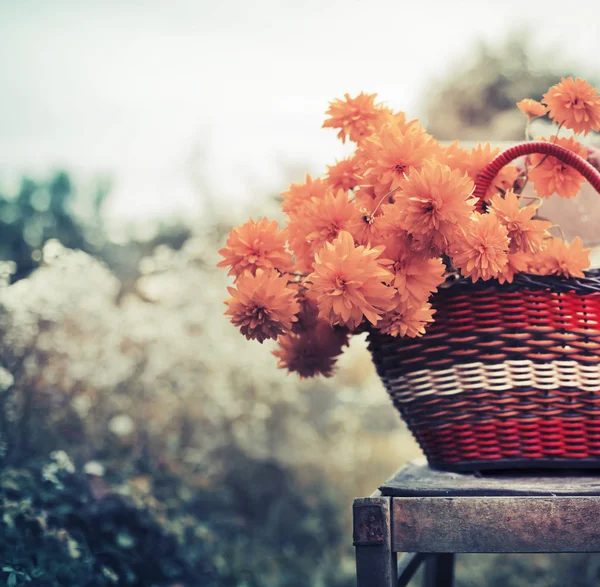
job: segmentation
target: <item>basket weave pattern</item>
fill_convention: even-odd
[[[436,467],[459,470],[524,466],[600,466],[600,281],[598,273],[590,273],[587,279],[567,280],[550,277],[519,276],[512,285],[458,283],[434,295],[435,321],[421,339],[391,338],[374,330],[369,335],[370,347],[377,370],[391,397],[431,463]]]

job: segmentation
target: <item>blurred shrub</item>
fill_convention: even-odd
[[[339,508],[332,494],[322,493],[322,483],[312,488],[298,486],[292,473],[275,464],[250,461],[241,454],[234,464],[247,475],[244,483],[239,479],[224,485],[220,492],[193,475],[185,482],[163,466],[153,477],[138,475],[129,478],[117,473],[104,476],[100,463],[89,463],[86,473],[76,469],[66,453],[58,450],[47,460],[36,459],[19,468],[5,468],[0,471],[0,548],[2,568],[7,585],[64,586],[75,587],[126,585],[143,587],[177,585],[216,587],[221,586],[315,585],[332,586],[351,585],[350,576],[341,574],[339,566],[341,530]],[[262,479],[257,491],[252,490],[252,479]]]
[[[81,473],[86,463],[100,463],[106,472],[97,502],[104,503],[113,492],[131,495],[142,486],[147,496],[123,517],[127,535],[137,537],[139,520],[148,514],[166,535],[176,538],[177,549],[163,557],[158,537],[151,539],[144,553],[157,561],[180,560],[183,565],[172,578],[172,585],[351,585],[354,571],[349,522],[352,496],[372,491],[375,484],[418,451],[393,411],[376,376],[363,341],[357,340],[344,360],[353,366],[331,381],[302,381],[278,371],[268,346],[246,342],[222,315],[227,278],[216,266],[216,250],[228,227],[217,223],[202,227],[177,250],[161,245],[139,264],[139,276],[127,290],[102,262],[81,251],[68,250],[54,240],[44,246],[41,266],[27,277],[0,289],[0,437],[2,441],[1,465],[24,475],[39,475],[39,462],[51,451],[64,450],[75,462],[75,470],[62,482],[67,492],[56,495],[53,529],[64,529],[84,549],[70,511],[70,490],[75,497],[91,493]],[[149,585],[124,544],[114,545],[116,530],[102,535],[103,515],[90,524],[89,532],[100,541],[91,553],[104,552],[110,542],[111,561],[93,556],[70,561],[76,571],[102,581],[107,572],[119,584]],[[41,565],[48,577],[60,571],[16,556],[0,558],[0,562],[30,575]],[[29,500],[30,486],[19,490],[19,499]],[[171,584],[156,570],[155,584]],[[106,583],[82,583],[76,574],[67,585]],[[34,550],[34,543],[26,542],[21,554]],[[52,554],[57,547],[51,535],[47,547]]]

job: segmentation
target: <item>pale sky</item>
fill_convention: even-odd
[[[423,113],[418,104],[437,76],[469,59],[469,52],[479,40],[499,43],[509,31],[526,24],[535,34],[535,44],[545,50],[557,48],[565,61],[593,69],[600,60],[600,36],[595,32],[600,19],[600,5],[592,0],[528,2],[521,0],[387,1],[172,0],[136,2],[125,0],[0,0],[0,186],[23,173],[44,174],[61,166],[73,171],[83,181],[101,173],[112,175],[116,183],[108,206],[111,217],[144,218],[177,211],[193,214],[201,211],[201,185],[209,185],[210,196],[235,203],[256,193],[256,189],[284,190],[282,163],[324,171],[325,165],[346,153],[333,132],[320,128],[328,101],[345,93],[377,92],[382,100],[415,116]]]

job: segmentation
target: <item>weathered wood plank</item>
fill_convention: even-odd
[[[433,470],[424,462],[415,461],[405,466],[380,487],[381,494],[400,497],[417,496],[577,496],[600,496],[600,473],[596,471],[587,472],[579,471],[558,471],[550,473],[536,472],[530,473],[522,472],[500,473],[480,475],[446,472]]]
[[[582,496],[578,497],[421,497],[393,498],[392,547],[397,552],[477,553],[514,552],[600,552],[600,498]]]
[[[356,552],[357,587],[397,587],[397,554],[392,550],[391,535],[391,497],[371,497],[354,500],[353,513],[354,530],[353,535]]]

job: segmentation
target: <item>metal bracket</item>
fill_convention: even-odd
[[[384,513],[384,507],[380,504],[355,504],[353,506],[353,542],[354,546],[380,545],[384,543],[385,532]]]

